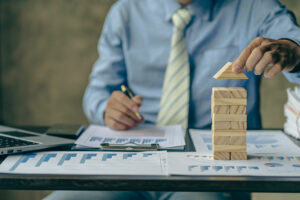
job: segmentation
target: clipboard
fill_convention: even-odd
[[[128,146],[130,144],[128,143],[122,145],[116,144],[103,143],[99,145],[101,150],[119,151],[158,151],[159,149],[159,144],[140,145],[136,145]]]

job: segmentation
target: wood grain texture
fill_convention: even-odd
[[[229,114],[246,114],[246,106],[240,105],[233,105],[229,106]]]
[[[231,158],[229,159],[234,160],[247,160],[247,152],[231,152]]]
[[[247,121],[247,115],[243,114],[214,114],[213,116],[213,120],[214,122],[221,121]]]
[[[215,136],[213,133],[212,140],[212,144],[215,145],[230,145],[231,143],[231,136]]]
[[[222,121],[217,121],[212,123],[212,128],[213,132],[215,130],[246,130],[247,128],[247,122],[245,121],[238,121],[240,122],[230,121],[226,122]]]
[[[228,88],[224,87],[215,87],[213,88],[212,89],[212,94],[214,97],[215,98],[247,98],[247,93],[246,89],[245,89],[241,87],[232,87]]]
[[[213,159],[216,160],[230,160],[230,156],[231,158],[230,154],[232,153],[228,152],[213,152]]]
[[[213,77],[216,79],[248,79],[246,75],[242,72],[238,73],[233,72],[232,69],[232,62],[227,62]]]
[[[246,106],[247,104],[247,99],[243,98],[217,98],[215,99],[214,100],[213,106],[214,105],[242,105]]]
[[[242,136],[231,136],[230,139],[229,144],[232,145],[246,145],[246,135]]]
[[[246,145],[213,145],[213,152],[246,152]]]
[[[246,136],[246,130],[214,130],[213,133],[214,136]]]

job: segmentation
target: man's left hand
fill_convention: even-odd
[[[295,43],[291,41],[286,39],[274,40],[266,38],[261,37],[257,37],[244,49],[238,58],[234,61],[233,66],[233,72],[241,72],[242,68],[248,71],[254,70],[255,75],[261,75],[264,71],[264,75],[266,78],[270,78],[281,72],[281,71],[288,72],[292,71],[295,67],[300,65],[300,47]]]

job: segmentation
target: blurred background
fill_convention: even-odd
[[[82,110],[82,98],[93,64],[97,58],[97,44],[105,17],[114,0],[0,0],[0,123],[12,125],[29,125],[46,126],[59,123],[70,124],[88,124]],[[272,79],[263,79],[261,90],[261,110],[264,128],[282,128],[284,123],[283,106],[286,101],[286,88],[293,87],[281,74]],[[20,191],[14,192],[0,191],[0,199],[40,199],[50,191]],[[300,18],[300,0],[280,0],[288,8],[294,12],[299,22]],[[276,199],[277,195],[254,194],[252,199]],[[285,199],[299,199],[300,196],[284,194]]]

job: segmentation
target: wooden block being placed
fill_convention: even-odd
[[[215,136],[213,133],[212,140],[212,144],[215,145],[230,145],[231,143],[231,136]]]
[[[231,122],[236,121],[234,122],[243,121],[247,121],[247,115],[243,114],[213,114],[213,120],[214,122],[221,121],[229,121]]]
[[[232,145],[246,145],[246,134],[243,136],[232,136],[231,135],[229,144]]]
[[[213,145],[213,152],[246,152],[246,145]]]
[[[246,75],[242,72],[238,73],[233,72],[232,69],[232,65],[233,63],[231,62],[229,62],[225,64],[214,76],[215,79],[248,79]]]
[[[230,154],[232,153],[228,152],[213,152],[213,159],[216,160],[230,160],[230,156],[231,158]]]
[[[247,160],[247,152],[231,152],[231,160]]]

